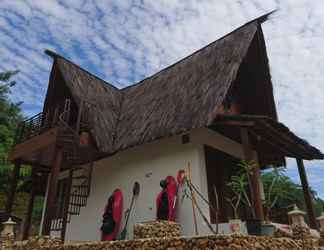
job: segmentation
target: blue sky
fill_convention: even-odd
[[[43,103],[52,60],[43,53],[44,49],[51,49],[63,55],[107,81],[119,87],[126,86],[154,73],[220,37],[246,22],[274,9],[279,9],[263,27],[273,80],[275,97],[280,120],[290,127],[294,132],[314,145],[324,150],[324,49],[324,1],[310,0],[199,0],[185,0],[181,1],[171,0],[140,1],[76,0],[1,0],[0,9],[0,70],[19,69],[20,73],[16,78],[18,84],[12,94],[13,101],[23,101],[23,111],[27,116],[40,111]],[[310,185],[324,198],[324,163],[318,161],[306,162]],[[299,181],[295,162],[289,159],[287,172],[295,181]]]

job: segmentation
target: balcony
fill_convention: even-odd
[[[58,112],[55,112],[53,117],[50,119],[49,113],[45,114],[42,112],[39,113],[25,120],[18,125],[16,132],[15,141],[15,145],[22,143],[34,137],[39,135],[52,128],[56,127],[59,120]]]
[[[42,165],[50,165],[51,159],[51,155],[55,146],[57,140],[58,134],[58,126],[60,121],[68,121],[69,115],[69,110],[65,111],[59,115],[59,109],[56,109],[54,114],[46,113],[39,113],[25,120],[18,125],[16,132],[14,146],[9,156],[9,160],[12,161],[19,160],[27,164],[32,163],[38,163]]]

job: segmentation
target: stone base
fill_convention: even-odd
[[[324,246],[324,229],[321,229],[320,231],[320,235],[319,246]]]
[[[307,227],[296,225],[292,225],[292,230],[293,238],[299,240],[303,240],[310,239],[311,237],[310,229]]]
[[[34,236],[36,237],[31,237],[27,240],[23,241],[19,241],[15,242],[15,248],[13,249],[24,249],[28,250],[33,249],[41,249],[39,248],[45,249],[49,249],[61,246],[63,243],[61,239],[56,237],[44,236]]]
[[[133,230],[134,239],[151,238],[173,237],[180,237],[180,225],[177,223],[169,221],[164,221],[160,220],[162,221],[152,221],[140,223],[134,225],[134,232]]]
[[[14,241],[14,237],[13,235],[9,235],[5,236],[2,235],[0,238],[0,250],[9,250],[13,249]]]
[[[233,249],[240,250],[256,249],[261,250],[290,250],[292,249],[297,250],[320,249],[307,241],[294,240],[289,238],[275,238],[267,236],[251,236],[229,235],[211,235],[207,236],[185,237],[176,237],[152,238],[133,240],[127,240],[107,242],[92,242],[73,244],[71,242],[65,245],[59,245],[53,244],[52,246],[46,245],[41,245],[46,242],[36,241],[39,244],[33,244],[36,242],[30,242],[24,245],[15,244],[14,248],[9,250],[104,250],[134,250],[132,249],[139,250],[145,249],[150,250],[185,250],[187,249],[202,250],[212,249],[223,250]]]

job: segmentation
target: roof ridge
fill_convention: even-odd
[[[256,18],[240,26],[233,30],[229,33],[227,33],[221,37],[211,42],[199,49],[186,56],[164,68],[153,74],[133,84],[120,89],[122,91],[129,88],[139,85],[145,81],[149,79],[154,77],[160,73],[180,63],[194,55],[209,47],[223,39],[231,35],[237,31],[252,23],[257,21],[257,22],[261,23],[265,22],[270,15],[271,15],[278,10],[276,9]]]
[[[48,49],[45,49],[44,52],[46,54],[54,59],[57,57],[58,57],[64,60],[78,68],[88,74],[92,76],[111,87],[112,87],[116,90],[120,91],[122,89],[117,88],[116,86],[111,83],[110,83],[105,80],[104,80],[93,73],[92,73],[86,69],[85,69],[79,65],[70,60],[63,56],[55,52]]]
[[[266,21],[270,15],[271,15],[277,11],[277,9],[275,9],[246,23],[240,26],[228,33],[219,38],[218,39],[211,42],[201,48],[186,56],[174,63],[162,69],[143,79],[128,86],[121,88],[116,87],[115,85],[106,81],[87,70],[83,68],[77,64],[61,55],[48,49],[45,49],[45,53],[53,58],[58,57],[59,57],[77,67],[83,71],[101,81],[109,86],[113,87],[115,90],[123,92],[125,90],[132,87],[139,85],[145,81],[149,79],[154,77],[164,71],[180,63],[203,50],[219,41],[231,35],[237,31],[254,22],[262,23]]]

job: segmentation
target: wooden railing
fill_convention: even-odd
[[[46,128],[47,124],[44,123],[45,119],[44,120],[44,115],[42,112],[37,114],[32,117],[25,120],[18,125],[16,132],[15,140],[15,144],[17,144],[27,140],[43,132]]]
[[[70,102],[69,98],[65,102],[64,110],[60,115],[60,106],[57,106],[54,112],[49,112],[45,113],[41,112],[21,122],[18,126],[16,130],[15,140],[15,144],[21,143],[29,139],[42,133],[50,128],[52,128],[58,125],[58,123],[63,121],[68,124],[70,113]]]

